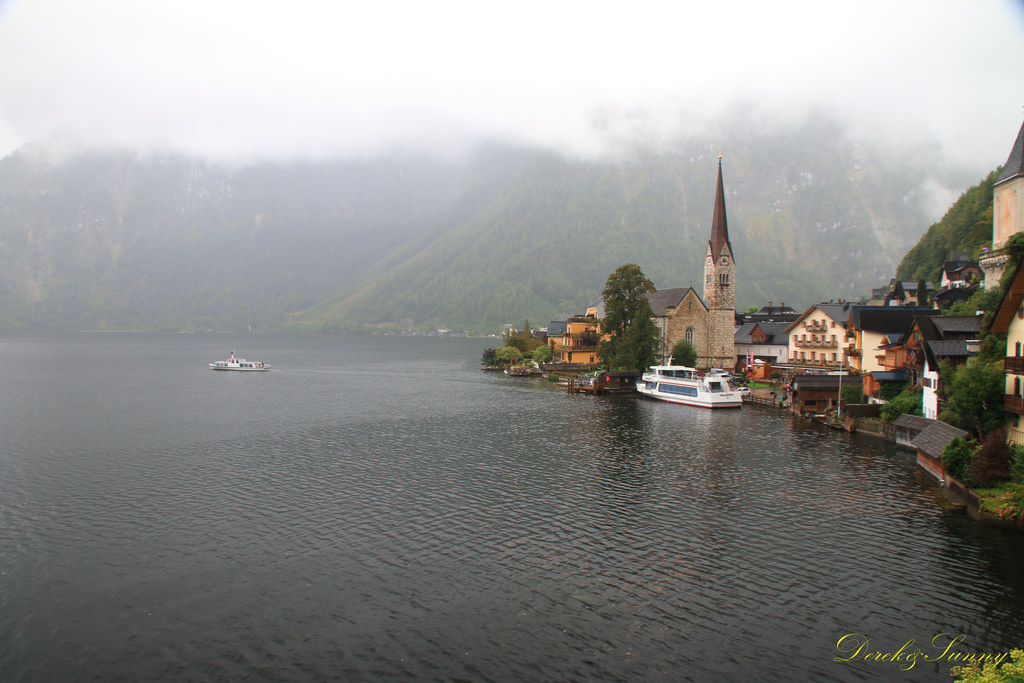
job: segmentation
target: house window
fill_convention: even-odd
[[[1017,342],[1016,343],[1016,351],[1015,355],[1019,357],[1020,355],[1021,357],[1021,342],[1019,341]]]

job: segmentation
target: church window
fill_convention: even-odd
[[[692,345],[694,337],[694,332],[692,328],[687,328],[685,333],[685,337],[686,341]]]
[[[729,285],[729,273],[719,273],[719,285]]]

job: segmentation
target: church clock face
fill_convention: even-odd
[[[713,265],[714,262],[712,257],[710,255],[707,259],[707,264],[709,265]]]
[[[720,264],[723,266],[727,266],[729,261],[727,256],[722,256],[720,260]]]

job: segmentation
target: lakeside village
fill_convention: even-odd
[[[759,310],[739,314],[733,305],[737,269],[728,235],[720,155],[710,238],[704,257],[703,293],[690,287],[657,290],[635,265],[627,263],[610,276],[600,299],[580,315],[550,322],[544,331],[505,329],[505,347],[484,351],[483,365],[515,375],[543,374],[551,381],[564,381],[570,391],[651,394],[656,364],[691,367],[691,379],[723,378],[725,390],[737,399],[722,406],[760,405],[839,428],[887,438],[916,454],[917,465],[933,477],[951,500],[981,521],[1024,528],[1024,217],[1024,125],[993,188],[992,241],[976,261],[964,253],[947,254],[939,283],[892,281],[861,304],[840,300],[815,304],[802,312],[770,302]],[[655,396],[710,408],[718,406]]]

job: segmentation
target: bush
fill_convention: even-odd
[[[999,484],[1010,480],[1013,452],[1006,442],[1004,432],[999,429],[989,434],[982,445],[972,456],[968,465],[968,472],[975,483],[982,488],[991,488]]]
[[[1024,485],[1015,485],[1007,492],[995,499],[996,503],[996,513],[999,518],[1019,524],[1024,524]]]
[[[1019,650],[1011,650],[1009,659],[999,664],[991,660],[983,665],[957,666],[952,667],[951,674],[959,677],[955,683],[998,683],[1002,681],[1008,682],[1024,680],[1024,651]]]
[[[974,443],[967,439],[956,437],[947,445],[942,454],[941,459],[942,464],[948,474],[968,487],[973,484],[968,471],[968,466],[975,447]]]
[[[896,396],[883,405],[880,410],[880,416],[883,421],[888,422],[894,422],[900,415],[905,414],[922,416],[922,395],[919,387],[913,386],[907,386]]]
[[[848,405],[853,404],[860,404],[863,400],[863,388],[859,381],[856,382],[844,383],[841,390],[841,397],[844,403]]]
[[[882,382],[877,393],[877,397],[881,400],[886,402],[895,399],[909,388],[907,382]]]
[[[1011,476],[1013,481],[1024,484],[1024,448],[1017,446],[1012,446],[1013,456],[1013,461],[1011,467]]]
[[[507,364],[515,360],[521,360],[523,357],[523,352],[517,348],[509,346],[505,346],[496,350],[495,357],[498,362],[502,364]]]

